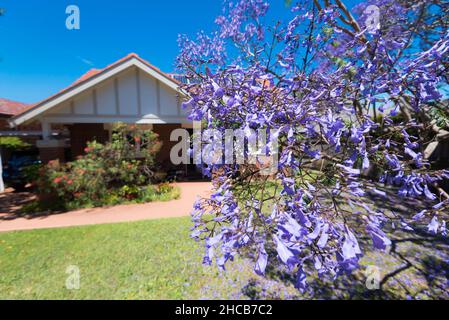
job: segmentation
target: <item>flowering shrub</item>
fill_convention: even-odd
[[[114,129],[111,141],[103,145],[94,141],[89,143],[85,149],[85,155],[72,162],[61,164],[57,161],[53,161],[42,168],[38,185],[39,191],[45,198],[52,194],[64,209],[87,206],[95,206],[129,200],[136,200],[145,196],[145,188],[151,181],[154,164],[154,157],[160,147],[156,134],[151,131],[144,131],[135,126],[131,128],[119,123]]]
[[[449,210],[449,196],[440,186],[442,181],[449,178],[448,170],[431,170],[429,155],[442,136],[448,134],[446,123],[432,118],[434,107],[447,116],[449,109],[440,89],[448,86],[449,33],[443,24],[448,13],[429,8],[439,2],[423,0],[415,6],[410,1],[376,0],[360,4],[351,13],[341,1],[298,1],[293,7],[288,20],[269,25],[264,20],[270,6],[264,0],[246,0],[227,3],[224,15],[217,18],[218,30],[210,35],[200,32],[195,40],[182,35],[179,39],[181,50],[177,60],[178,66],[190,81],[182,87],[191,95],[183,106],[191,109],[190,119],[204,121],[207,128],[223,131],[230,128],[240,128],[248,132],[247,139],[253,139],[252,129],[264,129],[279,140],[279,161],[276,174],[272,177],[260,177],[257,169],[242,171],[240,164],[208,166],[206,173],[211,174],[216,189],[212,196],[195,202],[193,214],[194,230],[191,236],[205,243],[205,263],[216,262],[221,268],[236,255],[247,249],[255,253],[255,273],[264,274],[269,262],[268,248],[274,247],[279,260],[297,277],[296,286],[303,291],[307,286],[307,276],[313,274],[335,276],[358,268],[363,251],[359,244],[360,238],[369,237],[375,250],[386,250],[392,243],[384,230],[395,228],[408,232],[423,229],[431,234],[447,235],[446,221]],[[399,199],[420,199],[428,206],[424,210],[405,215],[393,210]],[[378,196],[393,208],[389,211],[366,203],[366,198]],[[374,19],[367,5],[374,5],[380,16],[376,24],[367,24]],[[397,190],[395,197],[388,197],[378,184]],[[274,192],[266,192],[266,183],[274,184]],[[262,145],[260,149],[269,154],[270,145]],[[252,192],[254,184],[259,192]]]

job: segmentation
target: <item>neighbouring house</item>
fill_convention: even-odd
[[[24,141],[31,145],[35,145],[37,140],[41,139],[41,129],[40,124],[35,122],[18,126],[11,128],[8,121],[13,117],[19,114],[25,110],[28,106],[28,104],[23,103],[2,98],[0,98],[0,137],[14,136],[19,137]],[[11,150],[0,148],[0,155],[4,163],[6,163],[11,155]]]
[[[20,113],[28,107],[27,104],[2,98],[0,98],[0,138],[15,136],[20,138],[31,145],[35,145],[36,142],[40,137],[41,132],[39,124],[33,123],[33,124],[18,126],[14,128],[11,128],[8,122],[10,118]],[[3,166],[7,164],[12,155],[13,151],[7,148],[3,148],[0,143],[0,192],[4,192],[3,173]],[[35,154],[35,150],[32,149],[28,151]]]
[[[37,123],[33,123],[26,125],[17,126],[13,128],[9,125],[8,120],[13,117],[23,112],[29,105],[27,104],[2,98],[0,98],[0,136],[19,136],[24,137],[24,139],[32,140],[35,139],[41,135],[41,126]]]
[[[158,134],[163,146],[158,155],[158,160],[162,163],[169,163],[170,148],[175,142],[170,142],[170,132],[176,128],[192,128],[192,123],[186,118],[186,111],[181,108],[183,94],[179,88],[179,82],[172,76],[161,71],[135,54],[130,54],[125,57],[102,69],[92,69],[82,76],[68,87],[40,102],[23,108],[9,120],[11,127],[20,128],[26,125],[33,125],[38,128],[40,138],[36,143],[41,159],[44,163],[56,159],[67,161],[83,154],[86,143],[93,140],[104,142],[110,139],[112,124],[116,122],[121,122],[140,125],[152,130]]]

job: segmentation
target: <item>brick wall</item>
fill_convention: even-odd
[[[160,152],[156,155],[156,160],[165,167],[171,167],[172,165],[170,158],[170,152],[172,147],[178,143],[177,141],[171,142],[170,139],[170,135],[172,131],[178,128],[182,128],[181,124],[153,124],[153,131],[159,135],[159,140],[163,143]]]
[[[41,124],[38,122],[37,121],[23,125],[18,126],[17,130],[20,131],[41,131],[42,129]],[[63,127],[59,126],[55,127],[53,124],[53,129],[60,129]]]
[[[6,119],[2,117],[0,119],[0,130],[10,130],[9,126]]]
[[[88,142],[94,140],[101,143],[106,143],[109,139],[109,135],[107,130],[104,130],[103,124],[99,123],[92,124],[75,124],[69,127],[70,131],[71,152],[72,158],[74,158],[80,155],[84,154],[84,150]]]
[[[58,160],[62,162],[66,161],[65,160],[65,149],[62,147],[53,147],[49,148],[39,148],[39,152],[40,160],[45,164],[52,160]]]
[[[11,128],[8,121],[11,117],[10,115],[0,114],[0,131],[39,131],[41,130],[41,126],[39,122],[37,121],[32,122],[25,125],[21,125],[16,128]]]

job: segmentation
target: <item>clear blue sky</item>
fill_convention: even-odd
[[[193,35],[200,30],[210,31],[213,27],[213,21],[221,12],[222,0],[128,0],[122,1],[100,0],[28,0],[24,1],[12,0],[0,1],[0,6],[6,10],[5,16],[0,17],[0,97],[30,103],[39,101],[67,86],[91,68],[102,68],[131,52],[135,52],[162,70],[168,72],[173,71],[173,63],[178,51],[177,35],[181,33]],[[65,26],[66,6],[74,4],[80,8],[81,18],[80,30],[67,30]],[[281,17],[289,12],[282,0],[270,0],[271,6],[270,17]],[[354,0],[345,0],[349,7],[360,1]]]

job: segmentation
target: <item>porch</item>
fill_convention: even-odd
[[[58,160],[61,162],[67,162],[75,160],[76,158],[85,154],[85,150],[88,142],[95,141],[103,144],[110,141],[114,128],[114,123],[75,123],[71,124],[54,124],[57,129],[53,130],[53,124],[49,124],[47,139],[38,140],[36,143],[39,153],[40,160],[45,164],[53,160]],[[137,126],[144,130],[151,130],[159,136],[158,140],[162,142],[162,146],[156,157],[156,161],[159,169],[166,172],[173,170],[183,171],[183,176],[190,177],[198,177],[198,173],[194,165],[173,165],[170,159],[170,152],[172,147],[179,142],[170,140],[170,135],[173,130],[180,128],[191,129],[192,125],[188,124],[128,124]]]

